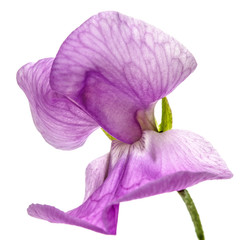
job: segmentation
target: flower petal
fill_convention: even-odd
[[[119,204],[112,204],[108,205],[111,201],[122,169],[118,168],[115,172],[110,173],[111,177],[107,177],[109,164],[108,155],[106,155],[93,161],[88,167],[86,171],[86,185],[86,198],[91,191],[95,191],[81,206],[77,208],[66,213],[52,206],[36,204],[29,205],[28,212],[29,215],[37,218],[44,219],[50,222],[57,223],[62,223],[74,225],[79,226],[102,233],[107,234],[116,234],[116,229],[118,216]],[[105,180],[104,184],[102,186],[103,180]],[[116,177],[113,175],[116,174]],[[108,191],[112,191],[111,193]]]
[[[126,143],[133,143],[141,137],[142,131],[136,119],[137,110],[146,110],[150,104],[164,97],[176,88],[196,67],[196,61],[190,52],[183,46],[174,39],[156,28],[138,20],[123,15],[116,12],[103,12],[89,19],[73,32],[68,37],[62,45],[53,64],[50,83],[54,90],[73,99],[82,107],[88,111],[99,124],[102,127],[112,136]]]
[[[97,188],[100,187],[106,178],[108,174],[109,155],[107,154],[91,162],[86,169],[86,177],[85,181],[86,185],[85,190],[85,200],[89,198],[88,197],[92,195]]]
[[[35,125],[47,142],[57,148],[64,149],[73,149],[82,145],[90,134],[98,127],[97,123],[77,106],[68,99],[50,88],[49,81],[49,77],[53,59],[49,58],[50,59],[43,59],[34,64],[32,63],[27,64],[20,69],[17,74],[17,80],[19,85],[25,93],[29,101],[32,114]]]
[[[153,131],[145,131],[141,140],[132,145],[125,144],[118,141],[113,141],[112,148],[110,155],[99,159],[90,164],[87,174],[87,184],[95,187],[89,187],[94,191],[81,206],[69,212],[65,213],[53,207],[45,205],[34,204],[29,207],[28,212],[32,216],[54,222],[72,224],[88,228],[106,234],[115,234],[116,232],[119,203],[123,201],[146,197],[167,192],[178,191],[186,188],[205,180],[231,178],[232,174],[211,144],[198,135],[187,131],[172,130],[162,133],[157,133]],[[100,175],[100,185],[96,186],[96,181]]]

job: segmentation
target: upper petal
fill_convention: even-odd
[[[195,69],[197,64],[191,53],[183,46],[174,39],[156,28],[138,20],[123,15],[116,12],[103,12],[89,19],[73,32],[68,37],[62,45],[53,64],[51,75],[51,86],[57,91],[71,98],[90,113],[96,121],[114,137],[126,143],[133,143],[141,137],[142,131],[136,118],[137,110],[146,110],[150,104],[170,93],[179,84]]]
[[[102,157],[90,164],[87,171],[87,184],[86,188],[90,190],[91,194],[80,207],[65,213],[53,207],[44,205],[34,204],[29,207],[28,211],[31,216],[44,219],[53,222],[71,224],[91,229],[106,234],[116,234],[118,211],[118,204],[123,201],[146,197],[167,192],[178,191],[186,188],[205,180],[231,178],[232,174],[228,169],[226,165],[212,145],[196,134],[186,131],[172,130],[162,133],[157,133],[153,131],[145,131],[141,140],[132,145],[125,144],[118,141],[113,141],[112,148],[109,156]],[[99,178],[99,185],[96,183]]]
[[[49,58],[50,59],[43,59],[34,64],[32,63],[27,64],[20,69],[17,74],[17,80],[19,85],[25,93],[29,101],[34,123],[46,141],[57,148],[64,149],[73,149],[82,145],[90,134],[92,132],[98,127],[98,124],[75,104],[61,94],[57,93],[50,88],[49,81],[49,77],[53,59]]]

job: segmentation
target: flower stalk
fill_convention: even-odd
[[[184,190],[178,191],[179,194],[183,200],[186,205],[187,208],[191,217],[192,221],[194,225],[196,234],[199,240],[203,240],[205,239],[204,234],[202,227],[202,226],[198,212],[194,203],[189,193],[185,188]]]

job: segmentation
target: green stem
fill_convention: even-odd
[[[197,211],[196,207],[189,193],[185,188],[184,190],[178,191],[179,194],[182,198],[184,202],[185,203],[191,217],[194,225],[196,234],[199,240],[203,240],[205,239],[204,234],[202,227],[202,226],[199,215]]]

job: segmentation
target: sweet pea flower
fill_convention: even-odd
[[[116,234],[119,204],[121,202],[173,191],[179,191],[205,180],[231,178],[232,174],[211,144],[195,133],[181,130],[169,130],[161,133],[155,123],[154,110],[155,103],[169,94],[191,73],[195,70],[197,64],[193,56],[186,48],[171,37],[152,26],[140,21],[115,12],[103,12],[90,18],[68,36],[61,46],[55,58],[42,59],[36,63],[28,63],[20,69],[17,74],[18,83],[28,98],[35,125],[47,142],[57,148],[70,150],[81,146],[92,132],[100,127],[116,139],[112,143],[110,152],[90,163],[86,170],[86,186],[85,199],[82,205],[68,212],[64,212],[52,206],[36,204],[30,205],[28,209],[29,215],[52,222],[76,225],[106,234]]]

